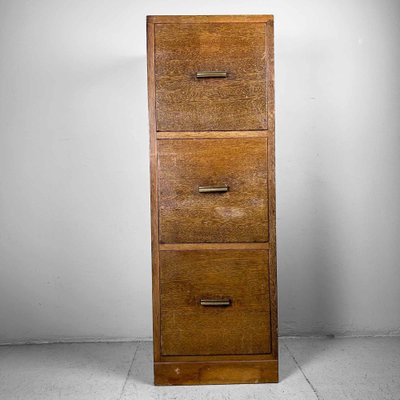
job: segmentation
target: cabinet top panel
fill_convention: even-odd
[[[257,22],[264,22],[273,21],[274,17],[273,15],[178,15],[161,15],[159,16],[147,16],[147,22],[150,23],[233,23],[237,22],[241,23],[246,22],[252,23]]]

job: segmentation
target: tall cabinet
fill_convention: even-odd
[[[148,76],[148,94],[150,137],[154,363],[154,380],[157,385],[278,382],[276,255],[275,214],[274,127],[274,80],[273,15],[249,15],[242,16],[147,16]]]

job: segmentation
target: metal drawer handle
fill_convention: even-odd
[[[231,306],[232,302],[231,299],[202,299],[201,298],[200,303],[202,306],[222,306],[226,307],[227,306]]]
[[[228,192],[229,190],[229,186],[225,185],[221,186],[199,186],[198,189],[199,193],[219,193]]]
[[[198,71],[196,74],[196,78],[200,79],[201,78],[227,78],[227,72],[223,71]]]

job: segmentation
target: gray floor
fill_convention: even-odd
[[[176,400],[212,400],[309,399],[340,400],[344,399],[377,400],[400,400],[400,336],[380,338],[302,339],[280,339],[280,366],[281,382],[276,384],[174,387],[153,387],[152,382],[152,361],[151,342],[64,344],[12,346],[0,346],[0,400],[60,399],[133,400],[161,399]]]

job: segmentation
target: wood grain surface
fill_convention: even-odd
[[[254,354],[269,353],[271,349],[270,336],[270,323],[268,257],[268,252],[260,250],[204,250],[202,251],[162,251],[160,257],[161,334],[161,343],[162,355],[181,355]],[[231,300],[231,306],[203,306],[199,303],[201,299],[227,299]]]
[[[156,385],[278,382],[276,231],[275,227],[275,124],[273,15],[236,15],[229,16],[147,16],[148,69],[152,232],[154,376]],[[225,308],[205,308],[198,303],[203,295],[217,298],[232,297],[232,305]],[[202,70],[226,70],[228,78],[196,79],[195,73]],[[229,185],[228,193],[200,194],[197,186]]]
[[[274,63],[274,22],[273,18],[266,22],[266,41],[268,85],[267,91],[268,109],[268,125],[271,132],[272,133],[268,139],[268,185],[269,191],[268,195],[269,199],[269,252],[270,274],[270,287],[272,335],[271,339],[272,347],[272,353],[277,360],[278,358],[278,307],[277,300],[278,296],[277,279],[277,259],[276,236],[276,193],[275,170],[275,92]]]
[[[193,139],[198,138],[202,139],[209,138],[220,138],[224,139],[229,138],[238,138],[263,137],[267,137],[271,136],[271,131],[267,130],[238,131],[218,131],[214,130],[212,131],[163,131],[157,132],[157,139],[180,139],[191,138]]]
[[[147,24],[154,24],[161,23],[165,24],[170,23],[176,24],[177,23],[188,23],[192,24],[197,23],[250,23],[265,22],[273,21],[273,15],[148,15],[147,18]]]
[[[235,243],[171,243],[165,244],[161,243],[159,246],[159,251],[168,250],[174,250],[178,251],[183,250],[238,250],[269,250],[269,243]]]
[[[160,358],[160,342],[159,285],[159,253],[158,218],[154,214],[158,208],[158,182],[157,149],[155,109],[155,93],[154,70],[154,57],[150,56],[154,53],[154,25],[150,23],[147,26],[147,55],[148,53],[147,62],[148,92],[149,131],[150,131],[149,151],[150,155],[150,197],[152,214],[151,223],[151,241],[152,263],[152,292],[153,314],[153,338],[154,360],[159,362]]]
[[[161,243],[233,242],[268,242],[268,186],[267,163],[267,140],[263,138],[237,139],[165,140],[158,142],[159,183],[159,227]],[[230,190],[225,193],[198,193],[198,186],[227,185]]]
[[[265,23],[212,23],[201,24],[155,24],[155,70],[157,131],[237,130],[254,130],[267,129],[266,70]],[[227,71],[227,78],[197,79],[195,74],[199,71]]]
[[[278,382],[278,362],[274,360],[266,361],[253,361],[219,362],[171,362],[155,363],[154,373],[156,385],[187,385],[210,384],[258,383],[269,383]]]

